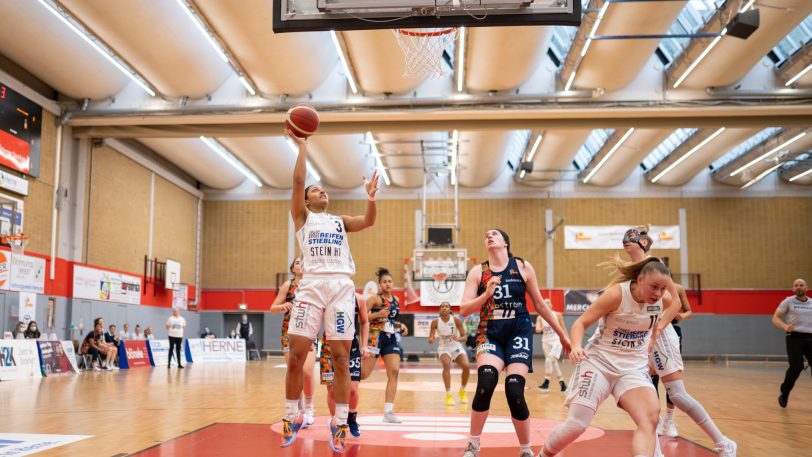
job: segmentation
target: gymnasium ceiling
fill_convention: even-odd
[[[735,195],[808,192],[812,182],[812,25],[812,0],[585,1],[581,27],[479,27],[466,29],[463,47],[459,38],[445,49],[445,77],[435,80],[404,76],[404,60],[392,31],[324,32],[273,34],[271,0],[154,0],[146,9],[142,0],[6,0],[0,22],[0,53],[55,90],[76,137],[110,138],[153,151],[186,172],[215,198],[288,195],[295,154],[281,135],[284,113],[290,105],[306,101],[320,109],[322,127],[311,141],[310,177],[349,197],[360,193],[360,177],[376,166],[386,169],[392,193],[415,193],[427,174],[443,186],[457,178],[464,192],[514,195],[560,191],[643,196],[682,192]],[[638,36],[718,34],[737,12],[758,7],[761,27],[746,40],[726,35],[720,37],[642,38]],[[521,171],[521,162],[532,163],[533,172]],[[84,29],[87,40],[68,25]]]

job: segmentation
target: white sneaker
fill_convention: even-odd
[[[97,366],[93,366],[93,371],[102,371],[102,369],[101,368]]]
[[[477,446],[473,443],[469,442],[465,451],[463,455],[463,457],[479,457],[479,447]]]
[[[678,437],[678,433],[673,417],[666,416],[666,418],[663,422],[664,427],[666,435],[672,438]]]
[[[315,419],[313,410],[307,410],[304,415],[302,427],[304,430],[315,423]]]
[[[737,443],[729,439],[726,439],[726,441],[717,446],[714,450],[718,455],[720,457],[736,457],[737,451]]]
[[[395,412],[385,412],[383,416],[383,422],[386,423],[399,423],[403,422],[393,413]]]
[[[106,371],[113,371],[113,368],[109,366],[105,366],[104,369]]]
[[[657,436],[661,436],[663,433],[663,421],[661,417],[658,417],[658,424],[656,430],[656,432]]]

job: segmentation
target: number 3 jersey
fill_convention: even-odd
[[[608,314],[599,320],[595,333],[589,340],[585,349],[590,359],[598,363],[610,372],[620,373],[631,371],[647,371],[649,362],[648,352],[652,331],[661,316],[663,309],[662,299],[653,304],[635,302],[631,292],[631,280],[619,284],[622,296],[621,303],[618,309]]]
[[[315,213],[308,210],[308,216],[303,226],[298,230],[296,234],[303,257],[302,266],[302,271],[304,275],[338,274],[351,276],[355,274],[355,266],[350,251],[347,234],[341,217],[325,213]]]

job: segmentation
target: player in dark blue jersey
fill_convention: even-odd
[[[481,316],[476,338],[478,374],[477,388],[472,404],[471,421],[469,443],[463,457],[475,457],[479,455],[480,438],[489,410],[491,398],[498,383],[499,372],[506,371],[505,392],[520,446],[520,457],[534,457],[530,447],[529,412],[524,396],[526,375],[532,370],[532,341],[534,330],[526,304],[526,292],[530,295],[536,310],[551,326],[560,339],[565,351],[570,350],[570,341],[552,311],[545,303],[541,295],[534,268],[527,262],[511,254],[509,236],[501,229],[491,229],[486,232],[485,241],[489,260],[472,268],[467,277],[460,311],[464,316],[478,312]]]

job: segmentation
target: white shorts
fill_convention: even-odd
[[[461,355],[465,355],[466,351],[461,343],[457,342],[452,344],[439,346],[438,351],[438,356],[448,355],[453,362]]]
[[[306,277],[301,280],[295,294],[288,334],[302,336],[315,341],[323,321],[326,340],[352,340],[355,334],[355,286],[348,276],[331,276],[327,278],[320,278]]]
[[[658,376],[663,377],[679,371],[683,371],[684,367],[679,346],[679,338],[672,325],[668,325],[658,338],[655,343],[653,351],[649,355],[649,364],[651,368]]]
[[[563,350],[563,346],[561,345],[560,341],[557,337],[554,341],[546,341],[542,340],[543,346],[543,351],[545,358],[559,359]]]
[[[572,404],[582,405],[596,411],[602,402],[607,399],[610,393],[618,404],[623,394],[632,389],[644,387],[654,390],[654,387],[648,374],[644,371],[631,371],[615,374],[602,369],[600,365],[588,359],[580,362],[577,366],[570,380],[565,403],[568,408]]]

